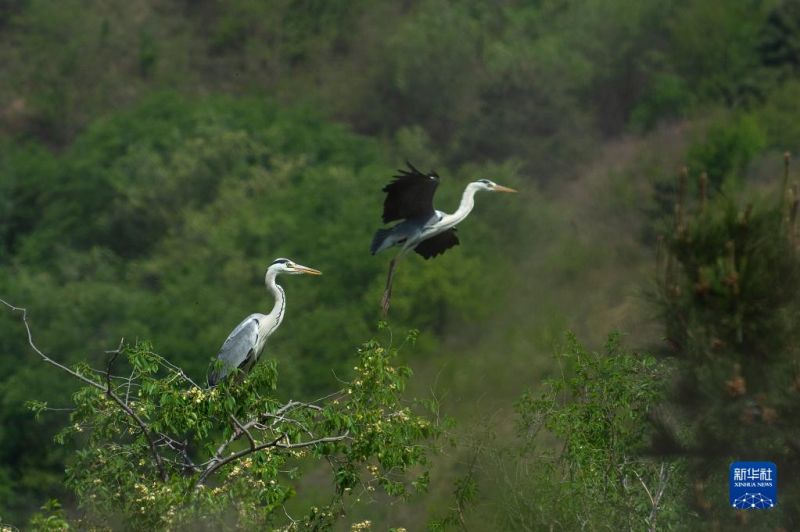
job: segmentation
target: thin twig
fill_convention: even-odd
[[[280,415],[276,415],[268,413],[261,414],[262,419],[268,417],[274,419],[272,426],[273,428],[279,420],[288,423],[292,423],[296,425],[310,436],[313,437],[313,433],[301,422],[298,420],[290,418]],[[270,428],[265,425],[260,424],[256,424],[254,427],[262,430],[266,430]]]
[[[130,392],[132,381],[134,377],[136,371],[135,367],[134,369],[132,369],[131,373],[127,379],[127,384],[125,394],[125,403],[128,404],[129,402]]]
[[[113,351],[106,351],[107,354],[112,354],[108,361],[105,373],[106,379],[107,394],[110,398],[111,392],[112,394],[111,371],[114,363],[121,352],[123,345],[124,339],[121,339],[119,345],[117,349]],[[125,402],[127,405],[127,400]]]
[[[655,501],[653,496],[649,489],[641,477],[636,470],[633,470],[634,475],[635,475],[641,484],[645,491],[650,501],[651,505],[651,506],[655,505]]]
[[[254,439],[248,428],[243,426],[232,413],[230,417],[239,433],[240,434],[244,434],[247,438],[249,442],[251,450],[257,446]]]

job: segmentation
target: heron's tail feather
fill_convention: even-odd
[[[374,255],[380,251],[389,247],[393,244],[389,239],[392,233],[392,229],[378,229],[375,234],[372,241],[370,249],[372,255]]]
[[[213,370],[207,377],[207,379],[208,387],[211,388],[215,387],[221,379],[220,377],[221,377],[220,373],[216,370]]]

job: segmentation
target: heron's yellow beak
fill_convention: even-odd
[[[512,188],[507,187],[499,185],[495,185],[495,186],[492,191],[498,192],[517,193],[518,191]]]
[[[294,269],[299,272],[304,274],[317,275],[322,275],[322,272],[316,269],[300,265],[295,264]]]

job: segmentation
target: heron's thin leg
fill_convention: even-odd
[[[391,298],[393,278],[394,272],[396,268],[398,256],[391,260],[385,290],[381,301],[381,305],[384,319],[387,316]]]

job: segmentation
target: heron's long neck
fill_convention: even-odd
[[[273,323],[272,329],[276,328],[282,322],[285,310],[286,299],[284,291],[276,282],[276,273],[268,272],[265,279],[267,290],[274,296],[275,300],[272,310],[268,315],[269,323]]]
[[[445,214],[440,224],[449,228],[456,225],[466,218],[474,207],[474,197],[478,189],[471,184],[466,187],[463,193],[460,204],[457,210],[450,214]]]

